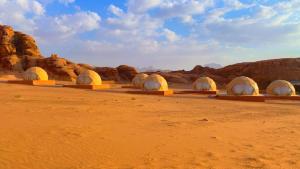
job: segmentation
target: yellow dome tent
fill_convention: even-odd
[[[272,82],[267,88],[267,93],[268,95],[283,96],[292,96],[296,95],[295,87],[289,82],[284,80],[276,80]]]
[[[216,91],[217,89],[217,88],[216,84],[214,80],[208,77],[201,77],[197,79],[193,84],[193,89],[197,91]]]
[[[90,70],[86,70],[77,77],[76,82],[77,85],[102,85],[102,81],[101,78],[97,72]]]
[[[28,69],[24,72],[23,77],[24,80],[32,81],[33,80],[41,80],[46,81],[48,80],[48,76],[47,72],[43,69],[39,67],[32,67]]]
[[[46,71],[40,67],[30,67],[32,68],[28,68],[23,74],[23,80],[9,80],[8,83],[18,84],[22,84],[38,86],[52,86],[56,84],[55,81],[56,80],[48,80],[48,75]]]
[[[138,88],[142,88],[145,81],[148,76],[147,74],[141,73],[139,74],[138,74],[133,78],[132,82],[133,86]]]
[[[145,79],[145,81],[143,85],[143,89],[147,91],[166,91],[170,90],[168,88],[168,84],[164,77],[160,76],[162,75],[155,74],[153,74],[149,76]]]

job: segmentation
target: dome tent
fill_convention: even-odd
[[[162,75],[155,74],[151,74],[153,75],[148,76],[145,81],[143,85],[143,89],[147,91],[166,91],[170,90],[168,88],[168,84],[164,77],[160,76]]]
[[[94,71],[90,70],[87,70],[83,72],[77,77],[76,84],[79,85],[102,85],[102,81],[100,76],[99,75],[99,74]]]
[[[208,77],[201,77],[197,79],[193,84],[193,89],[199,91],[216,91],[217,89],[216,82],[215,84],[214,80]]]
[[[142,73],[137,74],[134,78],[133,77],[132,83],[134,87],[142,88],[144,83],[144,82],[148,76],[149,75]]]
[[[295,87],[289,82],[284,80],[276,80],[272,82],[267,88],[267,93],[268,95],[285,96],[292,96],[296,95]]]
[[[43,69],[39,67],[32,67],[28,69],[23,73],[23,79],[26,80],[41,80],[46,81],[48,80],[48,76],[47,72]]]
[[[250,95],[254,96],[259,95],[259,89],[257,83],[252,79],[248,77],[242,76],[234,79],[226,86],[227,94],[228,95]]]

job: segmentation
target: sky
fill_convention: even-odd
[[[43,55],[48,56],[54,53],[76,62],[85,63],[97,66],[117,66],[121,64],[126,64],[141,68],[150,66],[163,69],[190,69],[197,65],[202,65],[210,63],[216,63],[224,65],[240,62],[252,61],[286,57],[300,57],[300,0],[0,0],[0,24],[11,25],[14,29],[34,36]]]

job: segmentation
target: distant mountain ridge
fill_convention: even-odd
[[[200,65],[195,66],[192,70],[188,71],[174,71],[167,73],[159,73],[165,76],[169,81],[180,82],[184,82],[188,83],[193,81],[200,76],[209,76],[219,83],[218,84],[223,85],[227,83],[234,78],[240,76],[247,76],[254,79],[259,85],[264,88],[273,81],[279,79],[297,82],[300,81],[300,58],[284,58],[280,59],[275,59],[252,62],[239,63],[227,66],[222,68],[216,69],[208,67],[204,67]]]
[[[205,64],[204,67],[214,68],[215,69],[219,69],[223,67],[222,65],[215,63],[207,63],[209,64]]]

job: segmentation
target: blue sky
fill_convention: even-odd
[[[286,57],[300,57],[300,0],[294,0],[117,0],[113,1],[109,0],[0,0],[0,24],[12,25],[15,29],[33,35],[36,39],[42,52],[46,56],[56,53],[63,57],[79,62],[87,63],[98,66],[116,66],[122,64],[127,64],[138,67],[145,67],[152,66],[157,68],[174,69],[190,69],[197,64],[218,63],[224,65],[240,62]]]

